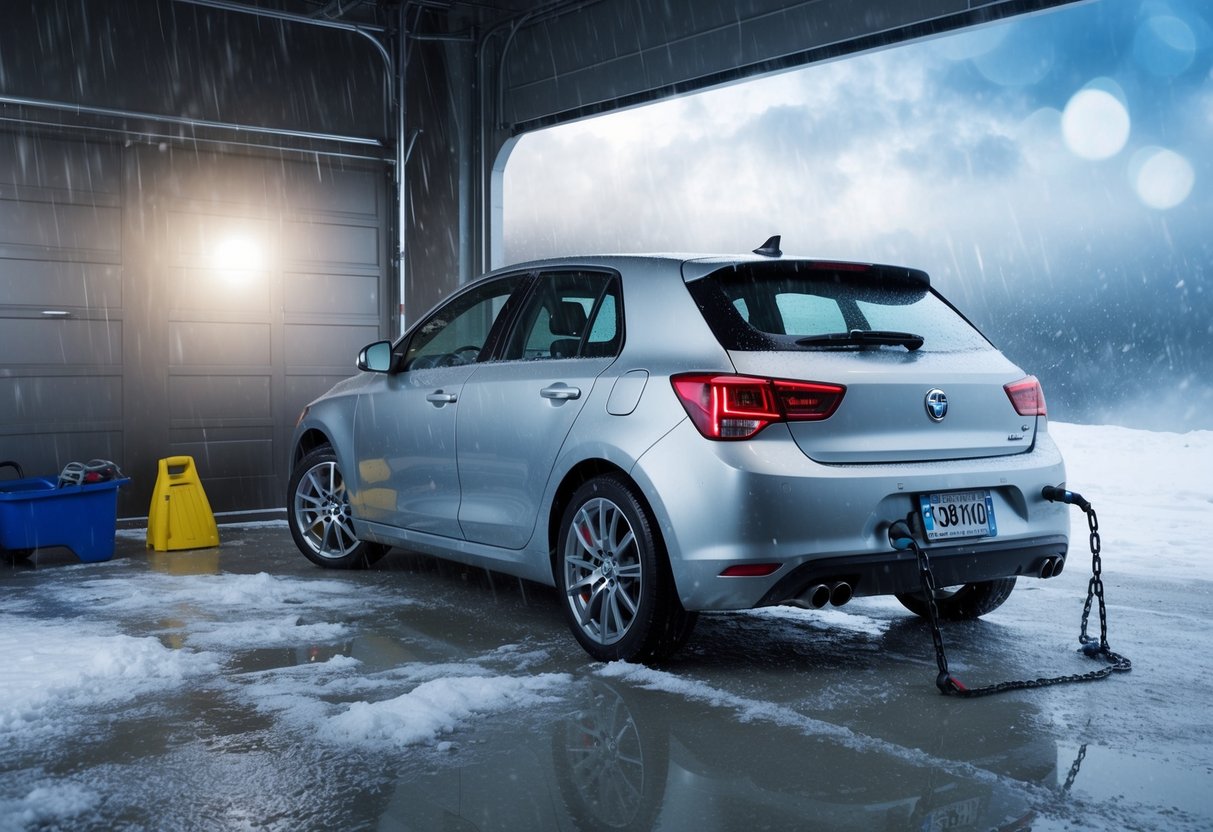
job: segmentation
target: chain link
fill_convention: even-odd
[[[935,649],[938,669],[936,684],[942,694],[973,698],[1014,690],[1030,689],[1066,683],[1090,681],[1105,678],[1115,672],[1131,671],[1131,660],[1112,651],[1107,642],[1107,621],[1102,574],[1101,544],[1098,519],[1093,507],[1079,496],[1066,492],[1066,501],[1079,505],[1086,515],[1090,532],[1089,543],[1092,556],[1092,574],[1082,615],[1079,640],[1082,645],[1081,652],[1092,658],[1103,657],[1109,664],[1088,672],[1025,680],[1005,681],[978,688],[968,688],[950,674],[935,599],[936,587],[927,552],[910,537],[909,544],[917,558],[922,589],[927,603],[928,617]],[[1098,644],[1087,633],[1089,618],[1094,600],[1098,599],[1100,634]]]
[[[1062,787],[1062,790],[1066,792],[1070,791],[1075,781],[1087,753],[1087,744],[1083,743],[1079,749],[1076,757],[1072,764]]]

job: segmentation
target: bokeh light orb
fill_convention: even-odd
[[[1129,137],[1131,121],[1128,110],[1118,97],[1104,89],[1089,85],[1071,97],[1063,112],[1061,122],[1063,138],[1069,151],[1082,158],[1092,160],[1102,160],[1114,156],[1123,149]]]
[[[1172,150],[1159,147],[1146,147],[1134,154],[1129,167],[1130,182],[1142,203],[1151,208],[1162,210],[1173,208],[1184,202],[1190,194],[1195,183],[1195,174],[1192,164],[1182,155]]]

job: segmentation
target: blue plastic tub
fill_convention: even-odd
[[[109,560],[114,554],[118,488],[131,480],[125,478],[96,483],[58,488],[56,478],[29,478],[10,481],[0,481],[0,550],[27,550],[60,546],[70,549],[81,561],[90,562]]]

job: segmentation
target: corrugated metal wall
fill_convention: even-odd
[[[122,493],[121,515],[145,515],[158,459],[183,453],[194,457],[216,512],[281,506],[289,435],[301,405],[350,373],[357,350],[387,330],[388,230],[387,173],[376,163],[329,160],[300,160],[0,134],[0,459],[17,459],[30,475],[56,472],[69,461],[100,457],[116,460],[137,481]]]

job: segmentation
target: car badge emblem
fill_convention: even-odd
[[[928,415],[932,421],[941,422],[947,414],[948,408],[948,402],[946,394],[941,390],[936,388],[928,391],[925,397],[925,407]]]

